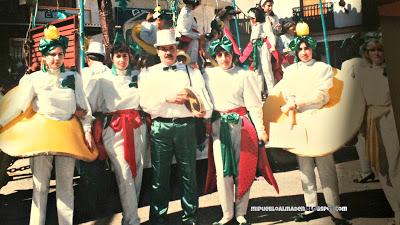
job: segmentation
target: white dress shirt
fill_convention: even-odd
[[[139,75],[139,84],[138,82],[140,97],[140,104],[143,110],[151,115],[152,118],[160,117],[169,118],[174,118],[193,117],[193,114],[182,104],[166,103],[166,97],[174,96],[185,88],[191,88],[197,94],[204,104],[206,112],[206,118],[210,118],[212,111],[212,105],[209,98],[202,75],[198,69],[195,70],[190,67],[187,67],[190,74],[190,80],[185,67],[187,66],[180,63],[176,63],[177,69],[175,70],[171,69],[167,70],[162,69],[167,66],[161,63],[147,69],[143,69]],[[191,79],[192,86],[190,86],[190,81]]]

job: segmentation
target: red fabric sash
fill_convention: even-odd
[[[257,168],[261,170],[263,176],[269,184],[272,185],[279,194],[279,189],[276,181],[270,168],[267,155],[264,148],[258,148],[258,139],[256,131],[250,120],[245,116],[248,110],[244,107],[240,107],[238,108],[227,111],[227,113],[237,113],[242,117],[241,140],[239,170],[238,178],[239,182],[238,191],[238,198],[240,199],[250,188],[256,175]],[[216,175],[214,158],[213,157],[212,138],[210,138],[210,142],[208,154],[208,167],[205,192],[209,193],[216,189]]]
[[[99,150],[99,154],[98,159],[101,160],[105,160],[109,157],[108,156],[103,143],[103,139],[102,135],[103,129],[103,120],[99,118],[96,118],[94,124],[94,126],[92,126],[92,132],[97,149]]]
[[[124,145],[124,158],[127,162],[130,167],[133,177],[136,177],[136,167],[135,152],[134,137],[134,133],[133,129],[138,128],[142,123],[141,117],[138,111],[131,109],[126,110],[119,110],[112,113],[113,115],[110,125],[114,132],[123,131]]]
[[[233,47],[233,52],[239,56],[241,56],[242,55],[238,46],[235,40],[230,32],[226,26],[223,31],[224,33],[232,43]]]

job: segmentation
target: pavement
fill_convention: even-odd
[[[301,223],[292,221],[292,217],[299,213],[296,207],[304,205],[299,173],[294,156],[281,150],[273,150],[269,153],[271,166],[275,172],[275,177],[279,185],[280,190],[279,194],[262,178],[256,178],[251,189],[247,216],[248,222],[254,225],[280,224],[289,225],[333,225],[328,212],[323,212],[321,218],[307,222]],[[386,225],[392,220],[393,214],[381,188],[379,182],[363,184],[354,183],[353,179],[358,176],[359,164],[354,148],[349,147],[338,151],[335,155],[339,184],[341,202],[344,210],[343,215],[355,225]],[[11,168],[23,168],[22,172],[18,170],[9,173],[13,180],[0,190],[0,225],[22,225],[29,224],[29,217],[32,189],[32,176],[29,169],[25,167],[28,163],[28,159],[21,159],[16,161]],[[99,208],[92,212],[87,212],[84,200],[87,195],[80,190],[80,177],[76,176],[74,180],[75,196],[75,223],[83,225],[121,225],[122,216],[118,196],[118,192],[115,185],[111,185],[106,191]],[[199,224],[209,225],[221,218],[222,214],[217,193],[213,193],[200,196],[198,214]],[[173,193],[172,201],[170,201],[168,213],[170,224],[180,225],[181,209],[178,192]],[[57,224],[57,219],[55,205],[55,181],[52,179],[48,205],[47,224]],[[138,212],[142,224],[147,225],[149,212],[147,186],[143,186],[140,205]],[[325,206],[319,180],[317,175],[319,206]],[[147,183],[148,171],[144,175],[144,183]],[[272,206],[275,206],[277,211],[271,211]],[[294,206],[285,210],[284,206]],[[173,186],[178,182],[172,182]]]

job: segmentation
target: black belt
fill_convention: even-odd
[[[166,122],[177,123],[179,124],[189,122],[194,120],[194,117],[175,118],[167,118],[161,117],[157,117],[152,120],[160,122]]]

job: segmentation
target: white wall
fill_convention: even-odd
[[[84,8],[86,9],[90,9],[91,11],[91,23],[95,25],[96,26],[100,26],[99,13],[98,5],[97,4],[97,0],[84,0]],[[76,0],[76,5],[79,6],[80,4],[80,0]]]
[[[300,1],[298,0],[283,0],[285,1],[279,0],[281,1],[274,1],[273,11],[274,11],[276,15],[280,18],[290,18],[293,16],[292,9],[298,7],[300,7]]]
[[[339,0],[332,0],[333,3],[334,1],[334,23],[336,28],[340,28],[345,27],[360,25],[362,24],[362,15],[361,10],[362,10],[361,6],[362,6],[361,0],[345,0],[346,6],[344,7],[339,6]],[[345,12],[345,7],[348,11],[348,13]]]

